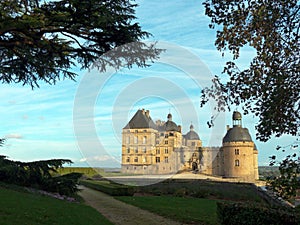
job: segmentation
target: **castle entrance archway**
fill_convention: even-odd
[[[193,162],[192,165],[192,169],[193,171],[197,171],[198,170],[198,166],[197,162]]]

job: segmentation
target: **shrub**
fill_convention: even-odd
[[[58,159],[46,160],[31,162],[22,162],[9,160],[4,156],[0,156],[0,179],[2,182],[45,190],[45,191],[56,192],[65,195],[73,195],[77,190],[78,179],[81,177],[81,173],[73,173],[55,177],[52,176],[53,173],[57,173],[57,169],[62,167],[63,163],[72,163],[72,161],[67,159]]]
[[[290,210],[286,208],[267,208],[257,205],[248,204],[242,203],[233,203],[217,202],[217,210],[218,218],[221,224],[226,225],[230,224],[231,225],[254,225],[261,224],[280,225],[284,224],[285,225],[298,225],[300,220],[299,214],[297,214],[295,210]]]
[[[78,183],[79,178],[83,175],[80,173],[70,173],[60,176],[54,177],[50,179],[47,180],[47,182],[45,182],[42,189],[51,192],[56,192],[62,195],[65,195],[70,196],[77,192],[79,190],[78,187],[77,188],[79,181]]]

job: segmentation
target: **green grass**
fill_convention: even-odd
[[[105,177],[124,176],[128,176],[128,174],[123,174],[119,172],[107,172],[105,169],[101,168],[82,167],[62,167],[64,168],[60,168],[57,170],[60,175],[62,175],[74,172],[79,173],[81,173],[90,178],[97,177],[95,178],[99,178],[99,176]]]
[[[167,196],[142,196],[134,197],[124,196],[120,196],[115,198],[126,203],[134,205],[141,208],[171,219],[187,223],[196,224],[211,224],[215,225],[219,223],[217,221],[217,217],[216,208],[217,210],[216,200],[205,199],[191,198],[187,198]]]
[[[175,180],[171,179],[160,183],[153,184],[153,185],[137,187],[136,192],[153,194],[154,195],[171,195],[179,197],[183,197],[187,196],[200,198],[217,199],[236,201],[255,202],[264,204],[264,200],[259,196],[257,189],[254,185],[250,184],[242,183],[217,182],[205,180]]]
[[[0,187],[0,225],[71,225],[69,224],[83,225],[90,224],[88,225],[112,224],[110,222],[94,209],[88,206],[78,203],[73,203],[64,201],[41,195],[23,192]]]
[[[57,170],[60,175],[62,175],[75,172],[77,173],[81,173],[87,176],[88,177],[92,177],[96,175],[104,173],[104,170],[100,170],[100,168],[97,172],[94,168],[84,167],[62,167],[64,168],[60,168]]]
[[[103,192],[112,196],[132,196],[134,193],[134,189],[125,185],[115,183],[111,183],[111,182],[107,180],[97,181],[85,180],[81,180],[80,183],[81,184],[87,187]]]

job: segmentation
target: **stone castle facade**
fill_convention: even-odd
[[[122,173],[137,174],[167,174],[176,173],[183,170],[199,172],[199,173],[227,178],[238,178],[242,180],[251,182],[258,179],[258,151],[249,133],[248,129],[242,127],[242,115],[238,112],[233,112],[233,127],[227,129],[227,132],[223,139],[221,147],[206,147],[202,146],[202,142],[192,124],[190,127],[190,131],[183,135],[181,126],[172,121],[172,115],[168,114],[166,122],[160,121],[153,122],[151,118],[149,110],[142,109],[137,111],[133,117],[123,129],[122,136]]]

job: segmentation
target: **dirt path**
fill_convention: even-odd
[[[142,225],[140,224],[149,225],[179,225],[180,223],[171,220],[136,207],[122,202],[117,200],[110,196],[98,191],[93,190],[89,188],[81,186],[82,191],[78,194],[85,200],[85,202],[89,205],[99,211],[99,212],[113,223],[117,225]]]

